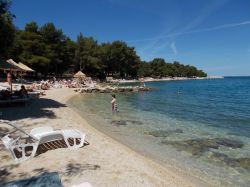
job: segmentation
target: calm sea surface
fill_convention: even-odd
[[[176,81],[156,82],[146,83],[146,85],[154,88],[154,90],[149,92],[116,94],[118,107],[118,113],[114,116],[111,111],[111,94],[80,94],[69,101],[69,104],[88,120],[91,125],[133,149],[165,166],[195,177],[217,186],[249,186],[250,182],[250,77],[226,77],[225,79],[205,80]]]

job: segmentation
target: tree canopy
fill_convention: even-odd
[[[159,77],[205,77],[208,75],[207,74],[193,66],[180,64],[180,63],[175,61],[174,63],[166,63],[164,59],[158,58],[156,58],[149,62],[142,62],[140,65],[139,72],[139,76],[141,77],[145,77],[149,76],[161,78]]]
[[[9,11],[11,4],[11,2],[7,0],[0,0],[0,57],[5,58],[7,58],[10,50],[12,46],[14,39],[15,32],[15,28],[12,22],[12,21],[15,16]]]
[[[77,40],[73,41],[63,33],[63,29],[59,29],[52,23],[47,23],[39,27],[39,25],[34,21],[26,24],[24,30],[20,30],[16,29],[12,22],[14,16],[9,10],[12,1],[4,0],[0,0],[0,57],[6,59],[11,58],[17,61],[20,61],[26,64],[36,71],[41,73],[45,76],[49,75],[58,76],[62,75],[64,72],[81,70],[88,75],[103,79],[107,76],[113,76],[119,78],[133,78],[150,76],[155,77],[177,76],[178,77],[194,77],[192,76],[203,77],[207,74],[191,65],[184,65],[178,62],[168,63],[163,58],[156,58],[149,62],[141,61],[140,57],[137,54],[134,47],[128,46],[124,41],[117,41],[102,43],[100,43],[92,37],[85,36],[81,33],[77,36]]]

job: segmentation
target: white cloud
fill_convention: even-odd
[[[177,49],[175,43],[176,42],[172,42],[170,45],[171,48],[175,56],[176,56],[178,52],[177,53]]]
[[[154,37],[151,37],[142,39],[126,41],[126,42],[131,43],[145,42],[145,43],[142,47],[138,49],[138,51],[141,55],[143,57],[155,56],[155,57],[167,52],[169,53],[171,51],[165,51],[170,48],[172,51],[172,56],[174,53],[175,57],[178,53],[175,43],[176,42],[172,42],[177,36],[187,34],[191,32],[193,32],[189,30],[192,29],[196,27],[206,19],[216,10],[226,3],[229,0],[223,0],[219,1],[215,1],[208,6],[204,7],[200,12],[200,15],[198,15],[190,22],[185,25],[182,26],[181,30],[178,31],[180,32],[176,32],[176,27],[172,26],[173,27],[166,27],[162,29],[160,33]]]
[[[158,40],[164,38],[170,38],[182,35],[190,34],[195,33],[199,33],[212,31],[224,29],[229,28],[241,26],[246,25],[250,25],[250,21],[243,21],[245,22],[236,23],[226,24],[213,27],[196,30],[193,30],[185,32],[179,32],[166,35],[163,35],[152,38],[147,38],[138,40],[128,41],[128,43],[138,42],[145,41],[155,40],[158,39]]]
[[[186,32],[189,33],[188,29],[189,30],[196,27],[206,19],[211,14],[216,10],[226,3],[229,0],[223,0],[219,1],[215,1],[208,6],[207,6],[202,10],[200,15],[197,15],[195,19],[194,19],[186,25],[181,27],[183,28],[178,32],[173,32],[171,31],[175,28],[168,28],[162,29],[161,33],[154,37],[142,39],[126,41],[129,43],[133,43],[146,41],[150,41],[153,42],[148,45],[152,45],[152,43],[154,43],[162,39],[163,38],[172,38],[179,35],[186,34]],[[190,32],[192,32],[191,30]]]

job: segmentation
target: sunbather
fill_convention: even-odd
[[[0,93],[0,99],[3,100],[7,100],[11,98],[11,93],[7,88],[6,90],[2,90]]]
[[[28,97],[28,93],[24,85],[22,85],[20,90],[19,91],[19,95],[23,98],[27,98]]]

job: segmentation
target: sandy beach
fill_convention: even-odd
[[[69,186],[85,182],[89,182],[93,186],[169,186],[173,187],[182,186],[201,186],[200,182],[165,168],[147,158],[144,157],[125,146],[98,131],[91,126],[77,113],[66,104],[67,100],[76,94],[73,89],[65,88],[60,89],[54,89],[47,91],[45,96],[33,101],[27,106],[17,107],[13,107],[6,109],[2,109],[4,119],[12,120],[16,120],[16,124],[28,131],[35,127],[44,126],[51,126],[57,129],[77,129],[86,133],[86,139],[90,144],[77,150],[73,150],[62,148],[48,151],[20,164],[16,164],[4,147],[1,141],[0,145],[0,156],[1,160],[0,169],[0,182],[10,181],[27,178],[41,174],[45,172],[58,172],[64,186]]]
[[[129,1],[113,0],[79,1],[74,2],[45,0],[35,1],[0,0],[0,187],[110,187],[250,187],[250,63],[250,0],[234,1],[196,1]]]

